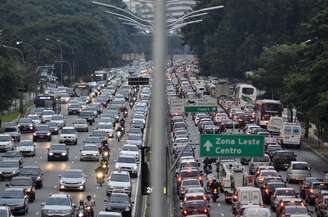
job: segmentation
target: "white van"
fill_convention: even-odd
[[[238,187],[235,192],[233,197],[232,204],[233,214],[236,215],[240,215],[241,207],[245,205],[256,205],[263,206],[263,201],[261,192],[259,188],[255,187]]]
[[[284,123],[282,126],[280,133],[279,142],[282,147],[286,147],[293,146],[300,148],[301,146],[301,126],[298,124]]]

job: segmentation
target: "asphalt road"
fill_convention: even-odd
[[[297,160],[309,162],[312,168],[312,176],[317,176],[321,177],[324,175],[324,171],[327,166],[326,162],[324,162],[316,155],[312,152],[303,148],[299,150],[297,149],[292,150],[297,156]],[[224,199],[224,194],[220,193],[220,197],[216,203],[210,202],[210,217],[230,217],[234,216],[232,212],[231,204],[227,204]],[[190,138],[194,144],[199,144],[199,131],[192,120],[191,115],[189,115],[186,122],[188,126],[188,130],[190,134]],[[288,187],[294,187],[297,192],[299,192],[299,184],[287,184]],[[178,208],[176,208],[175,216],[181,216],[181,210]],[[197,146],[196,153],[197,156],[200,161],[204,159],[199,157],[199,146]],[[279,172],[286,181],[286,171],[279,171]],[[213,172],[216,176],[216,168],[213,163]],[[311,211],[315,211],[313,206],[309,207]],[[231,133],[239,133],[238,130],[235,130]],[[248,171],[248,166],[245,166],[246,171]],[[178,199],[175,199],[176,203],[179,203]],[[180,207],[178,205],[174,207]],[[200,167],[203,168],[203,166]],[[275,214],[272,215],[275,216]]]
[[[24,165],[39,165],[44,173],[43,188],[36,190],[36,199],[29,207],[28,217],[40,216],[41,207],[41,203],[46,201],[49,194],[59,192],[58,188],[59,182],[59,175],[68,169],[82,169],[87,176],[86,190],[83,192],[65,192],[70,194],[77,205],[81,199],[85,199],[87,195],[92,195],[96,202],[95,214],[104,209],[104,200],[107,198],[106,193],[106,181],[101,188],[97,185],[94,171],[99,163],[95,162],[80,162],[79,158],[80,154],[80,145],[85,140],[88,135],[88,132],[78,132],[78,145],[69,145],[69,161],[63,162],[47,162],[47,148],[49,148],[51,144],[58,143],[58,136],[54,135],[53,134],[51,142],[37,142],[35,143],[37,147],[35,157],[24,157]],[[126,133],[119,143],[115,139],[110,142],[111,151],[109,173],[114,169],[114,160],[117,160],[120,149],[126,138]],[[62,105],[62,114],[64,114],[66,126],[72,126],[73,121],[77,118],[77,116],[67,115],[67,105]],[[132,179],[133,190],[131,200],[135,202],[136,187],[139,182],[137,177],[136,179]],[[22,134],[22,140],[27,139],[32,139],[32,133],[28,134]],[[89,126],[89,132],[97,126],[98,118],[92,126]],[[0,182],[0,189],[4,189],[7,182]],[[130,118],[131,112],[129,112],[129,117],[126,122],[127,132],[129,127],[128,125]]]

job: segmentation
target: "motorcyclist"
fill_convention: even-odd
[[[100,166],[105,169],[107,170],[108,168],[108,159],[107,159],[103,157],[100,162]]]
[[[109,158],[110,153],[110,149],[107,145],[103,145],[102,148],[102,153],[101,151],[102,156],[103,160],[104,158],[108,160]]]
[[[219,187],[219,182],[215,179],[213,179],[210,188],[211,186],[211,192],[215,192],[214,191],[216,188],[218,191]]]
[[[225,125],[222,123],[220,126],[220,132],[223,133],[226,131]]]
[[[206,166],[210,164],[211,164],[211,159],[207,157],[203,160],[203,162],[205,165]]]
[[[125,127],[125,121],[124,117],[122,117],[119,122],[120,122],[121,127]]]
[[[78,212],[76,213],[76,217],[79,217],[84,216],[85,209],[84,205],[84,201],[82,200],[80,200],[79,203],[78,210],[77,208]]]
[[[84,201],[84,207],[86,208],[90,207],[91,211],[90,209],[91,217],[95,216],[94,215],[94,211],[93,209],[95,205],[95,201],[92,199],[91,195],[89,195],[85,198],[87,199]]]

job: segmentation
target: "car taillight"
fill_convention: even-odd
[[[202,177],[200,175],[198,178],[199,181],[202,181]]]
[[[183,210],[183,215],[187,215],[188,213],[188,211],[187,210]]]
[[[217,193],[217,189],[215,187],[214,192],[215,193]]]
[[[267,187],[265,190],[266,193],[269,193],[269,189]]]
[[[182,180],[181,176],[180,178],[179,176],[177,180],[179,181],[177,182],[179,182],[183,181]]]
[[[311,192],[309,193],[314,193],[314,190],[312,189],[308,190]]]
[[[208,213],[208,209],[206,208],[204,208],[204,213]]]

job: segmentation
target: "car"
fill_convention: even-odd
[[[199,170],[197,167],[189,167],[185,168],[181,168],[181,170],[177,172],[177,184],[180,185],[183,179],[184,180],[186,178],[195,178],[199,180],[202,185],[203,181],[203,180]]]
[[[305,178],[301,184],[300,187],[300,194],[301,198],[305,199],[305,192],[309,190],[310,184],[310,183],[314,182],[318,182],[323,181],[322,178],[316,177],[305,177]]]
[[[186,192],[184,197],[183,201],[201,200],[207,201],[207,203],[209,198],[206,196],[205,192]]]
[[[292,151],[288,150],[278,150],[274,152],[272,156],[272,163],[275,169],[278,170],[287,170],[289,166],[292,161],[296,161],[296,157],[298,157]]]
[[[34,186],[38,189],[40,189],[43,185],[43,173],[39,166],[23,166],[20,170],[18,174],[18,176],[27,176],[31,177],[34,183]]]
[[[305,193],[304,198],[307,204],[313,205],[315,201],[315,198],[317,198],[322,190],[328,190],[328,182],[316,181],[312,181],[314,182],[310,182],[308,190],[305,191]]]
[[[254,175],[256,170],[258,166],[269,165],[270,165],[271,161],[269,156],[266,154],[265,153],[264,157],[259,158],[259,157],[252,158],[249,163],[249,173],[253,175]]]
[[[190,201],[185,201],[183,202],[181,208],[182,206],[182,216],[187,216],[193,214],[204,214],[208,217],[209,217],[209,211],[207,205],[207,201],[201,200],[192,200]]]
[[[8,188],[0,191],[0,205],[3,206],[8,206],[13,214],[21,214],[25,215],[28,212],[29,206],[28,196],[25,193],[23,188]]]
[[[59,176],[60,178],[59,185],[59,189],[60,191],[67,190],[75,190],[84,191],[86,187],[86,176],[83,172],[82,170],[78,169],[68,169],[70,170],[66,170],[63,174]]]
[[[121,151],[120,152],[121,155],[129,155],[134,156],[137,162],[139,161],[139,151],[138,146],[129,144],[124,144],[122,147]]]
[[[69,144],[76,145],[78,140],[77,137],[77,132],[75,128],[73,127],[63,127],[60,133],[59,139],[59,143],[64,143],[68,145]]]
[[[19,162],[17,161],[7,161],[1,160],[0,163],[0,180],[9,179],[10,179],[18,174],[20,169]]]
[[[202,186],[200,181],[196,178],[186,178],[182,180],[180,185],[179,186],[178,191],[180,200],[181,199],[183,199],[188,188],[202,187],[200,186]]]
[[[283,209],[287,206],[305,206],[305,203],[303,199],[299,198],[283,197],[285,198],[281,198],[280,202],[279,200],[279,205],[277,207],[275,211],[277,216],[280,215],[280,214],[282,210]]]
[[[10,134],[0,134],[0,151],[3,152],[10,150],[13,150],[14,149],[14,145],[11,137]]]
[[[41,120],[39,115],[35,114],[29,114],[31,115],[27,115],[29,116],[27,117],[31,119],[34,126],[38,124],[41,124]]]
[[[65,125],[64,116],[60,114],[57,114],[52,116],[50,121],[57,124],[57,125],[60,129],[64,127]]]
[[[18,162],[20,167],[22,166],[23,162],[23,156],[20,151],[8,151],[2,155],[2,160],[5,161],[16,161]]]
[[[114,132],[112,123],[99,122],[97,128],[98,131],[101,131],[106,132],[108,138],[113,138],[114,136]]]
[[[278,217],[292,216],[299,215],[308,215],[309,213],[309,212],[306,206],[298,205],[289,205],[291,206],[286,206],[282,209],[281,210],[279,215],[276,216]]]
[[[39,124],[41,125],[36,125],[35,130],[35,132],[33,134],[33,142],[38,142],[36,141],[42,140],[51,141],[52,137],[51,136],[51,132],[49,126],[45,124]]]
[[[103,143],[103,138],[102,138],[98,136],[90,136],[86,138],[83,143],[84,143],[84,145],[94,144],[95,145],[100,149],[102,147]]]
[[[280,200],[284,198],[296,198],[297,194],[294,188],[288,187],[285,187],[281,188],[276,188],[274,192],[271,196],[271,207],[274,212],[279,205]]]
[[[323,197],[321,201],[316,207],[316,213],[318,217],[328,217],[328,195],[327,195]]]
[[[295,182],[302,182],[305,178],[306,177],[310,177],[311,175],[311,168],[309,164],[309,163],[301,161],[291,161],[290,165],[287,170],[286,180],[288,183]]]
[[[122,217],[122,214],[117,212],[104,211],[100,211],[97,216],[98,217]]]
[[[52,144],[48,150],[48,161],[55,160],[61,160],[68,161],[69,157],[69,150],[66,146],[65,144]]]
[[[77,132],[88,132],[88,122],[84,119],[78,119],[74,121],[73,125]]]
[[[100,157],[99,148],[94,144],[84,144],[86,145],[82,145],[82,147],[80,151],[80,161],[98,161]]]
[[[21,142],[20,140],[19,146],[18,144],[17,150],[21,152],[21,154],[25,157],[30,156],[34,157],[36,153],[36,149],[35,145],[32,140],[22,140]]]
[[[44,123],[51,121],[52,117],[53,115],[54,117],[55,113],[53,110],[43,110],[41,114],[41,122]]]
[[[58,135],[59,133],[59,126],[58,128],[57,123],[50,121],[51,122],[47,122],[47,124],[49,127],[50,131],[52,135]]]
[[[129,172],[125,171],[119,171],[115,170],[113,171],[112,171],[107,181],[107,188],[106,192],[108,196],[109,195],[114,192],[116,192],[127,193],[130,197],[131,195],[132,188]]]
[[[260,207],[248,207],[244,209],[242,213],[242,217],[270,217],[271,215],[270,210],[268,208]]]
[[[262,196],[264,203],[269,204],[271,203],[271,197],[274,193],[276,188],[279,188],[286,187],[286,184],[283,182],[276,181],[272,182],[269,182],[264,184],[261,189],[262,193]]]
[[[32,177],[24,176],[15,176],[17,177],[13,177],[10,182],[6,186],[11,188],[16,187],[23,188],[25,193],[29,198],[29,202],[33,202],[35,199],[35,190],[34,183],[32,179]]]
[[[4,132],[9,134],[11,137],[13,142],[19,142],[21,139],[21,133],[19,132],[19,128],[16,126],[15,126],[11,125],[13,126],[8,126],[4,127]]]
[[[3,217],[13,217],[13,216],[9,207],[7,206],[0,206],[0,216]]]
[[[120,155],[115,163],[115,169],[118,170],[127,171],[130,173],[130,177],[133,178],[137,177],[138,175],[138,167],[137,162],[135,156],[127,155]]]
[[[91,126],[95,121],[94,113],[91,111],[82,111],[79,113],[79,117],[82,119],[88,120],[87,121]]]
[[[129,144],[136,145],[139,147],[141,147],[143,144],[143,140],[142,135],[138,134],[129,134],[127,140],[125,141]]]
[[[69,194],[65,194],[58,193],[54,194],[51,194],[47,199],[45,203],[41,203],[42,208],[41,209],[41,217],[50,217],[54,216],[69,217],[75,217],[75,212],[76,206],[73,202],[72,198]]]
[[[255,177],[255,185],[259,187],[262,186],[264,179],[264,177],[270,176],[273,177],[279,176],[278,172],[277,171],[273,169],[274,170],[261,170],[258,175],[258,176]]]
[[[17,126],[20,132],[23,133],[30,132],[34,132],[34,124],[31,118],[20,118],[18,121]]]
[[[240,215],[241,210],[242,212],[242,207],[246,205],[252,205],[263,206],[263,201],[260,189],[255,187],[243,186],[245,187],[237,187],[234,194],[232,198],[232,206],[233,214],[236,215]]]
[[[72,103],[68,104],[68,115],[79,115],[79,114],[82,110],[81,105],[78,103],[74,103],[70,102]]]
[[[125,193],[112,193],[107,201],[106,199],[105,202],[105,210],[108,211],[114,211],[122,214],[123,217],[131,217],[131,212],[132,208],[129,195]]]

